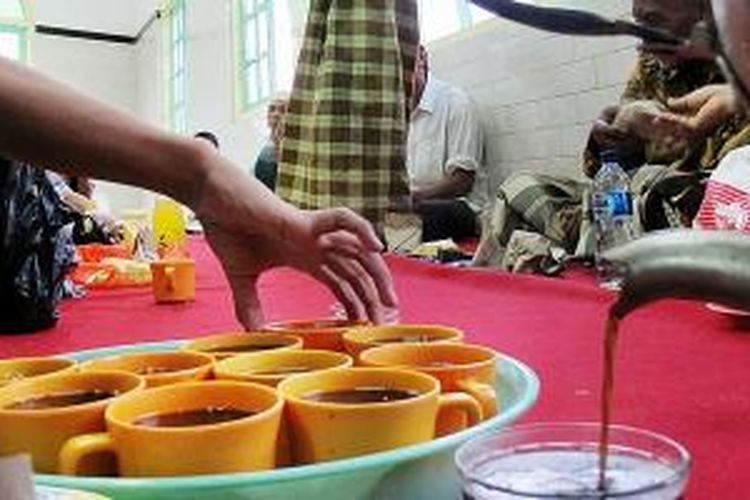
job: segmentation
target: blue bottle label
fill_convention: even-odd
[[[631,217],[633,214],[633,202],[631,192],[624,190],[613,190],[605,193],[595,193],[593,197],[593,209],[594,213],[598,218],[603,216],[614,219]]]
[[[613,190],[608,193],[608,198],[610,213],[613,218],[630,217],[633,215],[633,202],[631,193],[629,191],[621,190]]]

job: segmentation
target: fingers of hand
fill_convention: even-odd
[[[318,246],[325,252],[335,252],[351,258],[356,258],[366,251],[362,248],[362,244],[359,238],[355,235],[349,232],[341,230],[331,233],[326,233],[319,238]]]
[[[321,247],[330,254],[334,254],[341,258],[356,259],[375,284],[381,303],[388,307],[397,307],[397,299],[390,271],[383,258],[379,253],[364,251],[359,247],[357,238],[353,235],[344,231],[340,231],[321,237]]]
[[[668,108],[675,113],[686,114],[696,114],[703,108],[712,101],[731,100],[731,90],[724,85],[708,85],[679,98],[669,99],[667,103]]]
[[[394,308],[398,306],[398,300],[390,271],[385,261],[381,255],[376,253],[362,253],[358,258],[359,262],[368,274],[376,286],[381,303],[385,306],[390,308]]]
[[[334,209],[312,212],[314,218],[313,229],[316,235],[343,230],[352,233],[357,236],[364,248],[374,251],[381,251],[383,247],[374,230],[370,223],[349,209],[343,208]]]
[[[363,304],[365,309],[366,315],[370,320],[379,324],[382,320],[383,307],[380,297],[378,288],[370,274],[358,260],[343,258],[332,254],[327,260],[327,267],[339,278],[345,281],[356,295],[359,303]]]
[[[319,268],[313,275],[319,281],[326,285],[336,298],[343,306],[349,319],[356,320],[361,320],[367,317],[366,309],[361,301],[348,282],[329,267],[324,265]]]
[[[601,113],[598,120],[606,124],[611,124],[615,119],[621,108],[619,104],[617,105],[611,105],[604,108]]]
[[[258,297],[256,288],[257,282],[257,277],[251,277],[240,275],[228,275],[228,279],[233,295],[236,316],[238,321],[242,324],[247,331],[251,331],[259,329],[264,324],[264,319],[261,305]]]
[[[618,128],[600,121],[596,121],[591,134],[598,145],[606,147],[613,147],[627,139],[628,134]]]
[[[691,136],[695,133],[695,124],[691,118],[676,114],[670,113],[664,113],[654,118],[652,126],[651,134],[659,137],[672,136],[676,138],[687,138]]]

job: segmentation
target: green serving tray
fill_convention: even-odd
[[[500,355],[496,385],[501,401],[501,410],[498,415],[466,430],[425,443],[364,456],[325,463],[265,471],[233,474],[156,478],[123,478],[77,477],[39,474],[35,476],[36,484],[97,492],[115,499],[159,500],[163,499],[270,500],[305,500],[309,499],[342,500],[378,499],[399,500],[455,500],[460,497],[460,481],[453,462],[453,454],[460,444],[477,435],[497,430],[512,423],[531,408],[538,397],[540,384],[537,376],[527,365],[506,355]],[[78,361],[128,352],[175,349],[182,345],[180,341],[137,344],[82,351],[66,356]]]

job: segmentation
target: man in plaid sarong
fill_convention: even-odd
[[[287,113],[279,169],[278,194],[304,210],[344,206],[357,211],[380,228],[386,209],[408,196],[405,151],[407,124],[407,103],[418,40],[417,8],[415,0],[311,0],[304,41],[298,62],[294,86]]]

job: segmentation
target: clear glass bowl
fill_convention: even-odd
[[[684,447],[669,438],[649,431],[621,426],[611,426],[606,491],[599,490],[599,423],[551,423],[515,426],[494,434],[480,436],[462,445],[456,452],[455,460],[461,476],[464,500],[564,499],[584,499],[673,500],[681,498],[687,483],[690,465],[690,456]]]

